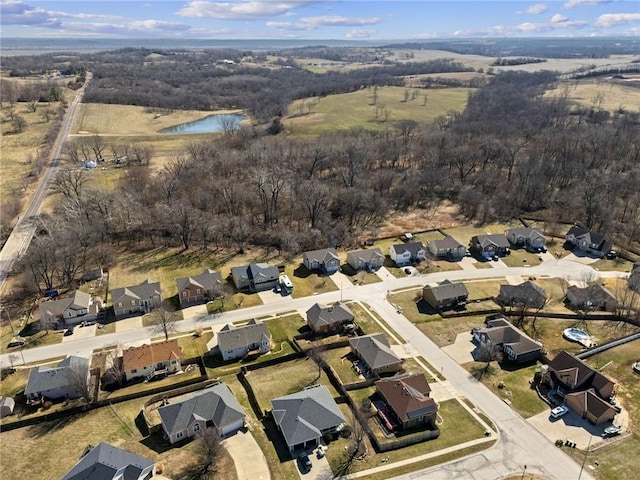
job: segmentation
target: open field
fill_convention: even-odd
[[[382,130],[393,127],[393,122],[403,119],[411,119],[421,123],[431,123],[436,117],[447,114],[451,111],[462,111],[466,104],[468,93],[473,90],[464,88],[434,89],[419,93],[427,93],[427,104],[423,105],[422,95],[411,101],[404,102],[405,87],[384,87],[377,90],[378,119],[376,116],[376,108],[372,99],[373,89],[363,89],[356,92],[329,96],[321,98],[317,97],[295,101],[289,108],[289,115],[283,119],[283,125],[295,135],[317,135],[333,131],[360,127],[368,129]],[[385,110],[389,117],[384,122]],[[311,112],[307,113],[310,105]]]
[[[621,108],[630,111],[640,112],[640,91],[637,87],[640,77],[636,74],[629,74],[624,77],[636,79],[633,86],[628,81],[606,77],[600,77],[596,79],[585,79],[560,82],[555,90],[547,91],[544,96],[551,97],[559,97],[566,96],[571,104],[575,106],[607,110],[613,112]]]

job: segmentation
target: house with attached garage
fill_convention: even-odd
[[[613,398],[615,390],[615,384],[605,376],[574,356],[562,350],[547,365],[543,366],[541,383],[556,391],[559,396],[564,398],[564,402],[568,408],[592,423],[598,425],[613,420],[617,412],[609,400]]]
[[[416,263],[422,261],[425,257],[426,251],[424,245],[420,242],[410,242],[408,243],[396,244],[389,246],[389,256],[397,266],[403,266]]]
[[[527,227],[525,228],[514,228],[506,231],[506,236],[511,245],[515,247],[522,247],[530,251],[541,251],[546,242],[546,238],[543,234],[542,231],[536,228],[531,228]]]
[[[602,311],[615,312],[617,307],[617,299],[612,293],[600,284],[595,284],[584,287],[580,287],[572,285],[567,288],[566,297],[566,302],[570,308],[582,311]]]
[[[434,309],[441,310],[452,308],[466,304],[469,294],[467,289],[463,283],[452,283],[448,279],[437,285],[424,285],[422,298]]]
[[[575,225],[570,228],[565,237],[566,243],[572,246],[576,249],[587,254],[600,258],[604,257],[609,252],[610,252],[613,246],[612,242],[603,234],[591,231]]]
[[[149,279],[139,284],[122,288],[117,288],[111,291],[110,294],[116,318],[119,319],[134,315],[142,315],[148,313],[153,309],[160,306],[162,301],[160,283]]]
[[[383,266],[385,257],[379,248],[360,250],[347,253],[347,262],[355,271],[362,270],[373,271],[377,270]]]
[[[164,436],[173,444],[193,437],[199,432],[211,427],[215,428],[221,437],[232,435],[245,426],[246,413],[225,383],[219,383],[211,387],[175,402],[171,402],[158,408],[158,413],[161,419]]]
[[[220,273],[210,269],[206,269],[203,273],[193,276],[176,279],[178,296],[181,307],[184,307],[209,301],[219,297],[224,293],[223,286],[223,280]]]
[[[335,304],[327,306],[317,303],[307,310],[306,314],[307,318],[307,325],[317,334],[326,334],[341,331],[346,324],[352,324],[354,320],[354,315],[350,309],[343,302],[336,302]]]
[[[470,251],[477,256],[489,259],[495,255],[504,256],[508,254],[510,244],[505,235],[503,234],[485,234],[472,237],[470,243]]]
[[[234,284],[239,291],[244,291],[252,293],[264,291],[272,289],[279,283],[279,277],[280,273],[278,267],[268,265],[264,263],[251,263],[251,264],[232,268],[231,273]]]
[[[312,449],[318,446],[323,436],[337,432],[345,423],[344,416],[325,385],[316,385],[305,389],[301,391],[271,400],[272,409],[271,414],[276,426],[283,436],[291,454],[298,450],[305,450]]]
[[[498,297],[496,297],[496,301],[503,306],[542,309],[545,305],[548,298],[546,292],[542,288],[531,281],[527,281],[517,285],[500,285],[500,289]]]
[[[223,360],[224,361],[245,357],[247,355],[253,354],[257,355],[269,352],[271,348],[271,335],[265,323],[258,320],[252,319],[246,325],[240,326],[235,326],[231,324],[225,325],[217,334],[217,345]]]
[[[123,350],[122,363],[122,369],[127,381],[140,377],[144,377],[148,378],[157,375],[163,375],[176,372],[182,369],[182,355],[181,350],[176,339],[171,339],[173,340],[133,347]]]
[[[88,445],[78,462],[67,473],[61,480],[149,480],[156,474],[155,462],[100,441],[95,447]]]
[[[61,299],[42,302],[39,306],[40,321],[50,325],[54,324],[58,325],[62,325],[66,328],[76,325],[82,322],[96,321],[99,310],[103,307],[102,299],[98,298],[94,298],[89,294],[79,290],[75,290],[70,296]]]
[[[491,317],[486,320],[486,328],[481,329],[474,331],[473,339],[479,346],[491,346],[500,350],[503,354],[505,359],[511,362],[519,364],[532,362],[538,359],[542,352],[542,344],[532,339],[523,332],[514,326],[503,316]]]
[[[402,369],[403,360],[391,350],[389,343],[384,334],[380,333],[373,334],[356,337],[349,340],[352,353],[366,364],[365,370],[367,370],[374,374],[379,375],[389,373],[396,373]]]
[[[445,258],[456,261],[461,259],[467,254],[467,248],[453,237],[447,237],[444,239],[429,241],[429,251],[435,258]]]
[[[323,249],[305,252],[303,254],[303,263],[308,270],[312,272],[316,271],[328,274],[334,273],[340,269],[340,259],[335,248],[326,248],[328,249]]]
[[[89,369],[90,361],[86,358],[75,356],[70,356],[59,362],[56,367],[43,366],[43,365],[35,367],[30,373],[29,378],[24,393],[29,401],[36,401],[42,398],[53,399],[75,399],[81,397],[86,390],[89,380]]]
[[[389,409],[382,410],[378,409],[378,414],[389,430],[393,430],[393,425],[398,424],[402,430],[425,424],[435,425],[438,405],[430,396],[431,389],[423,373],[407,373],[375,381],[376,390]],[[389,421],[390,412],[398,422]]]

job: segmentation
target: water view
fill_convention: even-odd
[[[160,130],[159,133],[168,134],[185,134],[208,133],[219,132],[223,131],[227,128],[235,129],[246,117],[242,114],[214,114],[195,121],[181,124]]]

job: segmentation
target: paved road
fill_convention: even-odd
[[[87,86],[93,75],[87,71],[85,82],[67,110],[62,127],[58,135],[50,156],[50,163],[44,171],[36,192],[32,197],[26,209],[21,215],[8,239],[0,252],[0,295],[4,288],[6,279],[11,271],[15,262],[27,249],[35,232],[36,225],[33,220],[40,212],[43,203],[47,196],[51,180],[54,178],[62,154],[62,150],[69,133],[77,108],[81,101]]]

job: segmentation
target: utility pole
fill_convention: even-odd
[[[592,439],[592,435],[590,435],[590,436],[587,448],[586,448],[584,457],[579,474],[578,479],[579,480],[581,479],[581,475],[583,471],[585,463],[586,463],[587,457]]]

